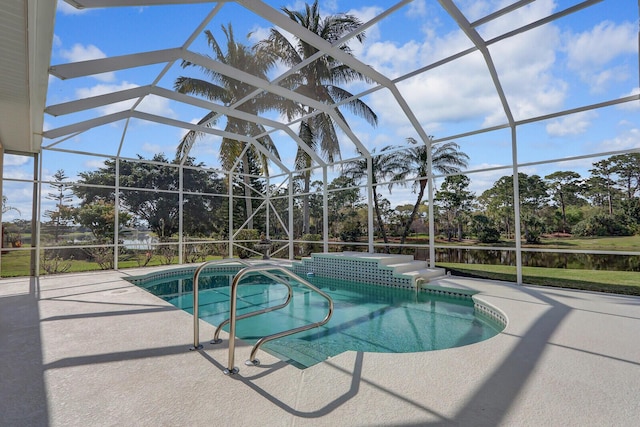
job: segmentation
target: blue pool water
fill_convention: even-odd
[[[415,291],[308,276],[308,281],[332,297],[335,310],[330,321],[323,326],[266,343],[260,348],[300,368],[308,367],[347,350],[392,353],[417,352],[457,347],[479,342],[495,336],[503,327],[492,319],[475,311],[471,299],[445,297],[426,292],[415,293]],[[237,321],[236,336],[252,344],[264,336],[322,320],[327,312],[327,300],[302,285],[291,282],[294,293],[291,303],[286,308]],[[200,276],[199,292],[200,318],[216,326],[229,317],[229,303],[230,283],[234,274],[226,273],[209,273]],[[287,298],[287,287],[262,276],[248,275],[238,287],[238,315],[281,303]],[[182,276],[135,283],[179,308],[193,313],[192,274]]]

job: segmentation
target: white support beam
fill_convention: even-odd
[[[127,111],[122,111],[120,112],[103,116],[92,119],[53,129],[43,132],[43,138],[53,139],[72,134],[85,131],[103,125],[126,119],[130,117],[131,112]]]
[[[103,58],[56,65],[49,67],[49,73],[61,79],[67,79],[99,74],[161,63],[179,60],[183,51],[181,48],[171,48],[169,49],[159,50],[126,55]]]
[[[138,7],[145,6],[170,5],[175,4],[188,4],[211,3],[211,0],[180,0],[182,1],[174,0],[63,0],[77,9],[94,8],[120,7],[129,6],[136,6]],[[230,0],[218,0],[218,2],[226,2]]]
[[[108,93],[91,97],[83,98],[59,104],[51,105],[44,109],[45,113],[55,116],[59,116],[102,107],[116,103],[146,96],[151,92],[153,86],[139,86],[139,87]]]
[[[510,125],[513,126],[515,121],[509,104],[504,91],[491,56],[486,43],[479,34],[476,29],[472,27],[470,23],[452,0],[438,0],[442,6],[458,25],[465,34],[477,48],[483,56],[488,71],[494,84],[496,92],[501,101],[504,112]]]

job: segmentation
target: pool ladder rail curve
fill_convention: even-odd
[[[239,369],[234,366],[235,352],[235,343],[236,321],[242,319],[277,310],[286,307],[292,300],[293,292],[291,284],[284,278],[271,272],[277,271],[302,284],[327,300],[328,304],[328,313],[322,320],[295,328],[283,331],[260,338],[253,347],[249,359],[244,363],[249,366],[257,366],[261,363],[256,357],[257,352],[262,345],[269,341],[318,327],[327,323],[332,316],[334,307],[331,297],[310,283],[281,266],[269,265],[252,265],[245,261],[239,260],[232,260],[245,266],[233,277],[230,294],[230,317],[224,321],[217,327],[212,344],[223,342],[218,336],[223,327],[229,324],[229,350],[228,365],[224,372],[227,376],[238,373]],[[241,315],[236,315],[237,303],[237,289],[242,278],[249,273],[259,273],[277,282],[285,285],[288,289],[287,299],[281,304]],[[194,307],[193,311],[194,321],[194,344],[189,350],[199,350],[203,347],[199,342],[199,303],[198,298],[199,286],[198,282],[200,274],[207,265],[229,263],[229,260],[214,260],[203,263],[194,273],[193,286],[193,293]]]

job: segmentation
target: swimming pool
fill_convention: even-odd
[[[326,325],[268,342],[261,349],[299,368],[306,368],[348,350],[368,352],[400,353],[436,350],[467,345],[491,338],[501,331],[504,325],[482,311],[475,310],[471,297],[447,297],[428,292],[421,292],[319,277],[305,277],[309,282],[331,296],[334,302],[333,316]],[[327,314],[327,302],[319,295],[291,280],[293,295],[291,303],[283,309],[240,320],[236,327],[236,337],[252,344],[264,336],[319,321]],[[216,326],[229,318],[229,300],[230,284],[235,272],[204,272],[199,281],[199,304],[200,318]],[[283,303],[288,294],[288,287],[259,275],[248,275],[238,288],[238,315]],[[179,308],[193,314],[192,274],[186,272],[179,276],[143,280],[132,278],[132,282]]]

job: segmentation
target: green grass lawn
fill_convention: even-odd
[[[640,235],[632,236],[602,237],[586,237],[582,238],[578,237],[543,237],[540,244],[526,244],[523,242],[522,246],[528,248],[559,249],[621,251],[640,251]],[[454,241],[449,242],[446,239],[436,238],[436,245],[457,246],[476,246],[483,247],[487,246],[496,247],[515,247],[515,242],[512,240],[502,240],[499,242],[491,244],[483,244],[472,240]],[[407,238],[407,243],[428,244],[429,239],[428,235],[414,235]]]
[[[529,284],[634,295],[640,295],[640,272],[571,269],[532,267],[523,267],[523,282]],[[515,282],[516,278],[516,268],[512,266],[479,264],[439,263],[437,265],[448,269],[455,275],[459,275]],[[640,235],[631,237],[616,237],[596,239],[558,239],[562,242],[573,242],[575,249],[601,249],[608,248],[618,250],[640,251]],[[2,255],[1,272],[1,277],[29,276],[30,251],[26,250],[8,252]],[[100,270],[100,266],[94,262],[70,260],[70,267],[66,272],[76,272]],[[141,266],[134,260],[120,260],[119,268],[135,268]],[[162,259],[155,255],[146,266],[155,266],[162,265]],[[178,261],[176,256],[174,263]],[[209,257],[213,259],[220,257]]]
[[[524,283],[528,284],[566,288],[631,295],[640,295],[640,272],[566,269],[535,267],[523,267],[522,271]],[[457,275],[515,282],[516,278],[516,270],[515,266],[446,263],[438,263],[437,266],[450,270],[452,274]]]
[[[1,277],[13,277],[28,276],[30,269],[30,251],[12,251],[2,255],[1,266]],[[61,266],[69,265],[69,267],[65,272],[80,272],[101,270],[100,264],[94,262],[79,260],[65,260],[60,263]],[[173,265],[177,264],[177,255],[173,260],[171,264],[166,264],[166,260],[159,256],[153,256],[146,266],[148,267],[164,265]],[[134,268],[142,267],[143,266],[134,259],[121,259],[119,262],[119,269]],[[210,256],[206,260],[220,259],[220,256]],[[40,268],[41,274],[46,274],[44,270]]]

